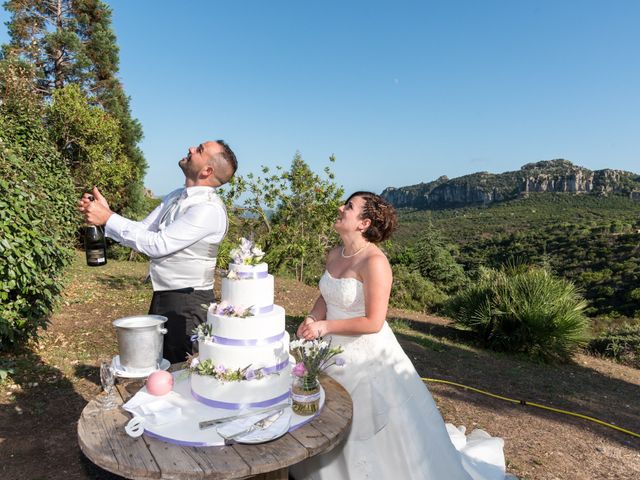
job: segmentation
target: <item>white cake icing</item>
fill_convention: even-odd
[[[280,402],[284,402],[288,398],[291,385],[290,369],[288,368],[279,373],[266,376],[260,379],[241,381],[222,382],[212,377],[194,374],[191,375],[191,388],[196,399],[207,403],[213,400],[218,408],[237,409],[248,406],[255,407],[268,406]]]
[[[210,311],[207,316],[207,321],[212,327],[212,332],[214,336],[233,340],[252,340],[262,341],[282,334],[285,330],[285,311],[281,306],[275,305],[273,310],[268,313],[250,316],[245,318],[232,317],[213,314]]]
[[[225,345],[208,340],[199,343],[199,348],[200,356],[204,358],[211,359],[215,365],[222,365],[226,368],[231,369],[242,369],[248,367],[252,369],[269,368],[276,366],[289,361],[289,334],[286,332],[282,335],[281,340],[265,345],[240,347],[242,346]]]
[[[266,263],[262,263],[255,266],[245,265],[239,265],[233,263],[229,265],[229,271],[238,275],[238,278],[223,278],[221,284],[221,296],[223,300],[228,302],[232,305],[246,308],[253,307],[257,313],[263,312],[273,305],[274,293],[274,280],[273,276],[268,274],[268,267]],[[263,277],[251,278],[251,276],[259,276],[263,274]]]
[[[265,406],[286,401],[290,393],[291,381],[291,367],[289,363],[289,335],[285,330],[285,310],[274,304],[274,287],[273,276],[269,275],[267,263],[262,263],[254,266],[231,263],[229,268],[232,278],[223,278],[221,285],[222,304],[244,309],[251,307],[254,314],[249,316],[232,316],[215,313],[210,309],[207,315],[207,322],[211,327],[211,336],[200,340],[198,360],[202,363],[208,360],[217,368],[235,371],[247,371],[251,373],[250,379],[222,381],[211,375],[201,375],[194,371],[191,376],[191,387],[194,397],[201,402],[220,408],[239,409],[248,406]]]

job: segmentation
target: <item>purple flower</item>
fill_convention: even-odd
[[[217,366],[216,366],[215,370],[217,374],[222,375],[224,375],[226,372],[226,368],[224,367],[225,366],[221,364]]]
[[[336,366],[342,366],[346,363],[345,362],[344,358],[340,357],[335,357],[334,361]]]
[[[292,372],[295,376],[300,377],[304,377],[307,372],[307,370],[304,364],[305,363],[300,362],[293,367]]]
[[[248,380],[251,380],[255,378],[256,376],[255,370],[253,369],[248,369],[245,374],[245,378]]]

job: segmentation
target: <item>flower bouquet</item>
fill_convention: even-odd
[[[245,265],[254,266],[260,264],[265,256],[265,252],[257,245],[255,245],[251,240],[244,238],[240,238],[240,243],[238,247],[233,249],[229,252],[232,262],[238,265]],[[237,275],[236,271],[230,270],[228,273],[228,278],[235,279]]]
[[[311,341],[295,340],[290,343],[290,352],[297,362],[293,369],[294,380],[292,388],[292,410],[299,415],[311,415],[317,412],[319,407],[320,393],[319,374],[331,365],[344,366],[344,359],[336,356],[344,351],[341,346],[331,348],[331,343],[319,338]]]

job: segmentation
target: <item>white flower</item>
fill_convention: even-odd
[[[242,253],[240,249],[236,248],[230,251],[230,256],[233,260],[234,263],[242,263],[241,260],[241,255]]]
[[[244,252],[250,252],[253,246],[253,242],[243,237],[240,240],[240,249]]]
[[[200,362],[198,357],[193,357],[190,364],[190,368],[196,368],[199,364]]]
[[[298,348],[301,346],[302,342],[298,339],[295,340],[290,342],[290,348],[294,348],[292,349]]]
[[[326,348],[330,345],[324,340],[322,340],[318,345],[319,348],[322,349]]]
[[[233,270],[230,270],[227,275],[227,278],[232,280],[236,280],[239,278],[237,272]]]
[[[230,251],[230,255],[234,263],[248,265],[255,265],[261,261],[265,254],[257,245],[254,245],[253,241],[247,239],[243,237],[240,240],[240,245]]]

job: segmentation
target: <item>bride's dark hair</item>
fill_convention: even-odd
[[[397,216],[394,208],[390,203],[380,196],[371,192],[365,191],[357,191],[349,196],[345,203],[355,197],[359,197],[363,199],[364,203],[360,217],[363,219],[368,219],[372,222],[367,230],[362,233],[363,237],[367,240],[373,243],[379,243],[389,238],[397,226]]]

